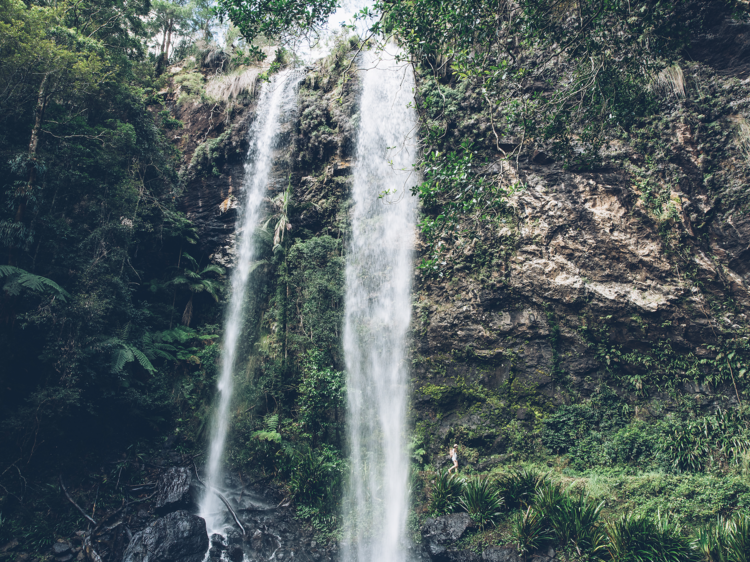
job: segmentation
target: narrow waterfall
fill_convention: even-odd
[[[296,103],[296,89],[299,79],[299,71],[287,70],[276,75],[263,87],[257,107],[255,120],[249,132],[250,145],[246,162],[241,207],[237,222],[236,251],[236,261],[231,280],[231,291],[225,324],[220,376],[218,383],[219,394],[214,413],[206,480],[207,487],[201,502],[200,511],[210,533],[217,530],[224,517],[218,516],[224,510],[219,499],[209,489],[221,487],[224,450],[229,425],[234,373],[239,340],[245,318],[244,303],[254,255],[253,234],[260,221],[262,206],[270,176],[274,150],[279,139],[280,124]]]
[[[416,157],[416,116],[409,103],[413,98],[413,76],[409,66],[395,61],[393,55],[368,52],[362,58],[362,86],[357,152],[352,191],[353,206],[351,232],[347,255],[344,348],[347,371],[348,429],[351,469],[344,499],[344,537],[342,552],[344,562],[399,562],[405,559],[405,531],[408,506],[408,458],[405,440],[409,374],[406,358],[407,335],[411,314],[411,285],[416,214],[416,200],[409,189],[417,182],[412,167]]]

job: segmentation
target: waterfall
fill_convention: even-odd
[[[216,531],[224,518],[217,515],[224,509],[219,500],[209,489],[221,487],[224,450],[228,429],[233,386],[233,379],[239,340],[245,317],[244,303],[254,255],[253,234],[260,221],[263,203],[273,163],[273,154],[280,137],[280,125],[296,103],[296,89],[300,75],[299,71],[287,70],[276,75],[263,87],[256,110],[256,117],[249,132],[250,145],[246,162],[242,196],[244,200],[237,220],[236,251],[236,263],[231,279],[231,289],[224,332],[220,376],[218,382],[219,393],[213,420],[206,479],[207,488],[201,501],[200,514],[206,521],[209,532]]]
[[[412,167],[416,159],[416,116],[409,104],[413,97],[414,78],[409,67],[396,61],[393,55],[369,53],[362,55],[360,118],[352,193],[353,204],[351,232],[346,261],[346,292],[343,342],[347,372],[348,435],[350,451],[350,474],[344,497],[344,537],[342,552],[344,562],[399,562],[405,559],[405,532],[408,507],[408,457],[405,440],[409,374],[406,362],[406,346],[411,314],[411,285],[416,214],[416,200],[409,189],[417,182]]]

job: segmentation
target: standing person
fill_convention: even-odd
[[[449,456],[452,462],[453,462],[453,466],[449,469],[448,474],[450,474],[455,469],[457,473],[458,467],[458,462],[457,455],[458,445],[454,443],[454,446],[450,449],[449,454]]]

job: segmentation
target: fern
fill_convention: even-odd
[[[70,295],[61,287],[56,283],[48,278],[32,274],[22,269],[8,265],[0,265],[0,278],[5,278],[6,282],[3,288],[5,292],[12,296],[16,296],[21,293],[22,289],[26,289],[38,293],[55,292],[60,299],[65,302]]]
[[[265,416],[264,423],[265,429],[263,430],[256,431],[251,435],[256,439],[280,443],[282,439],[281,435],[277,431],[279,423],[279,418],[278,414],[269,414]]]
[[[141,366],[152,374],[156,372],[155,368],[144,353],[134,347],[130,347],[132,354]]]
[[[134,356],[131,350],[127,347],[123,346],[113,352],[112,373],[120,373],[123,369],[126,364],[134,360]]]
[[[267,431],[275,431],[278,429],[279,421],[279,415],[276,413],[272,414],[268,414],[265,418],[264,421]]]

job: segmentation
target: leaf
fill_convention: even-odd
[[[151,373],[155,373],[156,369],[151,363],[144,353],[137,349],[131,347],[132,354],[133,354],[142,367]]]

